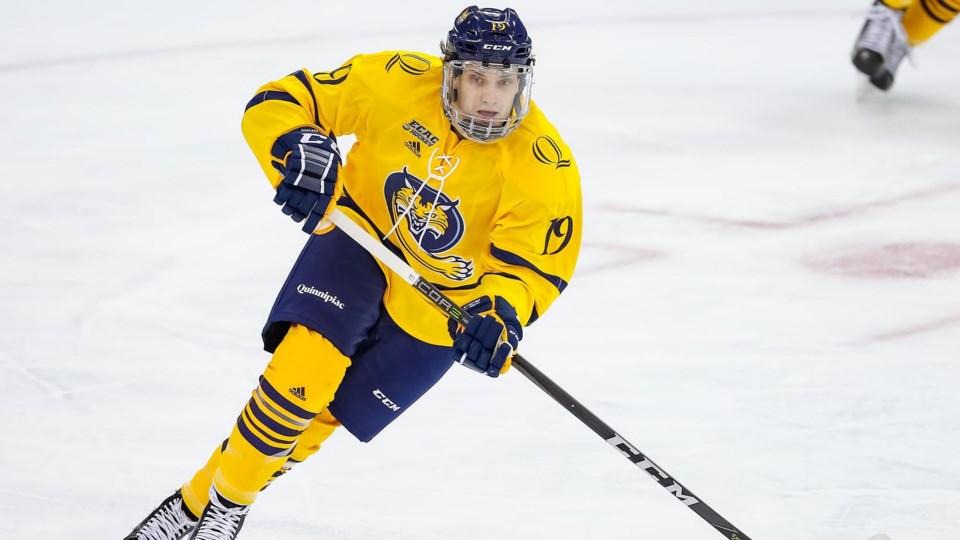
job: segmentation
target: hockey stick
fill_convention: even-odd
[[[520,355],[516,353],[512,359],[512,366],[560,404],[652,478],[703,519],[730,540],[751,540],[747,536],[677,481],[549,378]],[[433,304],[448,316],[465,327],[472,317],[449,299],[435,286],[422,278],[416,271],[344,214],[336,207],[328,218],[341,230],[416,289]]]

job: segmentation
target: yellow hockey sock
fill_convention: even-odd
[[[960,10],[960,0],[915,0],[904,12],[903,23],[910,45],[915,46],[921,44],[926,41],[947,24],[952,21]]]
[[[214,471],[219,467],[222,450],[226,447],[227,442],[226,440],[216,448],[204,466],[199,470],[195,474],[191,480],[183,485],[181,489],[181,493],[184,504],[189,512],[198,518],[209,501],[209,488],[211,484]]]
[[[202,503],[205,507],[210,481],[214,483],[219,493],[231,501],[241,504],[252,504],[260,490],[291,455],[305,430],[313,424],[319,425],[305,444],[319,448],[319,442],[328,437],[335,427],[328,419],[313,421],[332,399],[350,363],[332,344],[317,333],[299,325],[292,325],[283,341],[278,347],[251,398],[241,413],[226,443],[215,451],[208,462],[183,488],[186,504],[192,511]],[[305,456],[314,453],[305,450]]]
[[[881,0],[881,3],[892,9],[902,11],[906,9],[916,1],[914,0]]]
[[[319,450],[322,443],[341,425],[326,408],[316,417],[302,434],[293,450],[281,467],[273,473],[261,490],[265,489],[274,481],[291,470],[294,465],[304,461]]]
[[[333,434],[335,429],[341,425],[328,410],[324,409],[320,414],[316,416],[312,422],[302,434],[296,446],[291,453],[290,458],[295,461],[300,462],[304,461],[309,457],[318,451],[322,443]]]

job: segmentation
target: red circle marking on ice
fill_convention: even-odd
[[[948,276],[960,269],[960,244],[923,242],[906,242],[874,246],[856,246],[833,249],[807,257],[804,262],[811,268],[832,274],[855,277],[906,279],[922,279]]]

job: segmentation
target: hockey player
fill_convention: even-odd
[[[960,10],[960,0],[876,0],[867,15],[866,20],[856,41],[852,58],[854,66],[862,73],[868,76],[870,83],[881,90],[886,91],[892,87],[897,69],[904,57],[911,53],[912,48],[925,42],[955,17]]]
[[[262,335],[265,349],[273,355],[228,438],[216,448],[204,466],[128,535],[125,540],[173,540],[190,533],[193,540],[235,539],[258,492],[275,478],[312,455],[339,426],[366,443],[422,397],[455,362],[494,378],[508,369],[524,327],[539,318],[564,289],[573,273],[581,242],[581,201],[578,169],[569,148],[531,99],[533,67],[532,42],[515,10],[469,8],[461,12],[441,45],[442,57],[403,51],[358,55],[332,71],[313,74],[304,69],[262,87],[248,104],[242,122],[242,132],[276,192],[274,201],[310,235],[271,311]],[[475,317],[465,329],[451,322],[337,228],[323,225],[334,204]],[[342,167],[336,136],[353,133],[357,140]]]

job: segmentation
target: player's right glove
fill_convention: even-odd
[[[271,152],[278,159],[282,159],[282,163],[274,162],[274,165],[284,177],[278,185],[274,202],[282,207],[282,212],[298,223],[305,220],[303,231],[311,234],[319,223],[333,208],[331,202],[336,200],[341,189],[337,182],[341,158],[335,137],[332,133],[325,135],[314,128],[301,128],[278,137]]]
[[[451,319],[448,322],[448,330],[454,339],[451,355],[453,360],[471,369],[495,378],[509,368],[509,361],[515,351],[522,336],[522,328],[514,309],[507,300],[499,296],[494,297],[484,296],[472,301],[464,306],[464,310],[474,316],[464,328]]]

